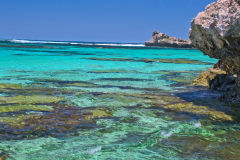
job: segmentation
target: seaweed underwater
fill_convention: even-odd
[[[38,44],[19,44],[8,42],[2,42],[0,50],[0,127],[0,159],[67,159],[135,159],[180,159],[219,159],[230,156],[234,158],[239,157],[240,142],[239,109],[233,106],[228,106],[218,101],[219,93],[211,91],[204,87],[196,87],[192,85],[192,81],[199,73],[212,65],[216,60],[203,55],[197,50],[149,49],[135,48],[112,48],[86,47],[70,45]]]

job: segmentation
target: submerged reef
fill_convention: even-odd
[[[211,97],[209,90],[196,93],[199,89],[183,92],[183,88],[180,93],[157,92],[142,90],[139,92],[126,92],[124,89],[111,91],[104,90],[92,91],[77,89],[88,82],[82,81],[68,81],[53,79],[37,79],[37,83],[51,83],[50,87],[33,86],[33,83],[29,85],[1,84],[0,92],[4,93],[0,98],[0,139],[3,143],[0,147],[0,159],[10,159],[19,153],[19,149],[28,156],[33,154],[31,149],[22,151],[23,145],[28,144],[26,148],[32,148],[36,147],[42,155],[45,146],[50,153],[55,152],[54,156],[59,155],[60,152],[65,154],[60,154],[61,158],[65,155],[74,154],[74,152],[90,157],[95,150],[102,149],[99,153],[104,154],[105,149],[109,155],[109,150],[117,150],[112,148],[112,144],[116,145],[130,145],[133,149],[144,148],[155,150],[167,147],[172,144],[179,148],[178,155],[181,155],[202,152],[208,152],[214,156],[218,156],[211,152],[216,150],[214,149],[209,150],[209,144],[218,145],[228,143],[234,140],[239,140],[239,134],[233,129],[238,127],[233,126],[231,132],[233,137],[227,136],[229,132],[225,124],[232,125],[239,122],[240,109],[236,107],[231,108]],[[184,83],[189,84],[189,79],[184,80],[184,75],[192,73],[198,74],[200,71],[176,71],[174,72],[162,70],[154,73],[161,75],[165,79],[179,78],[177,83]],[[238,151],[239,147],[237,144],[230,154],[224,150],[223,156],[227,154],[239,155]],[[113,80],[129,80],[127,79],[99,79],[108,81]],[[85,144],[86,142],[87,147],[79,151]],[[217,148],[216,152],[222,149],[223,148]],[[72,88],[66,88],[64,87],[75,86]],[[68,139],[72,140],[67,143]],[[199,95],[203,95],[202,99]],[[74,147],[76,150],[72,151]]]
[[[158,31],[154,31],[152,35],[151,40],[146,42],[145,43],[146,46],[156,46],[163,47],[180,48],[193,48],[193,47],[190,40],[184,39],[186,40],[180,39],[178,39],[174,37],[171,37],[163,33],[159,33]]]
[[[0,84],[0,92],[7,94],[0,97],[0,139],[4,140],[15,139],[30,138],[52,136],[60,136],[67,135],[76,134],[78,129],[85,129],[92,128],[96,127],[95,119],[99,118],[112,117],[111,112],[104,108],[98,108],[90,107],[86,108],[72,105],[67,103],[66,96],[73,92],[59,89],[36,87],[24,86],[16,84]],[[18,91],[17,96],[14,91]]]
[[[230,80],[234,76],[234,85],[229,89],[225,89],[226,91],[222,98],[222,99],[228,103],[236,104],[240,105],[240,50],[240,0],[219,0],[216,2],[211,4],[206,7],[205,11],[199,13],[197,17],[192,21],[190,34],[190,38],[194,46],[200,50],[205,54],[213,58],[219,59],[219,62],[215,66],[225,71],[230,76]],[[222,77],[217,76],[218,80],[216,81],[219,83],[224,83],[229,80],[229,77],[224,76]]]
[[[193,60],[181,58],[177,59],[145,59],[147,58],[142,59],[138,59],[122,58],[104,58],[92,57],[88,57],[90,58],[85,58],[89,60],[104,61],[119,61],[132,62],[136,62],[153,63],[166,63],[183,64],[188,64],[205,65],[212,65],[212,63],[200,61],[198,60]],[[119,73],[118,71],[117,73]]]
[[[202,87],[191,86],[192,82],[203,70],[212,66],[217,60],[201,55],[201,51],[190,49],[186,50],[180,49],[167,49],[150,47],[130,49],[122,48],[115,49],[111,48],[83,47],[63,44],[48,44],[49,48],[30,48],[35,44],[19,44],[20,48],[14,47],[2,47],[1,57],[0,96],[0,159],[60,159],[68,160],[79,159],[139,159],[222,159],[228,157],[235,159],[239,158],[240,140],[240,107],[230,106],[217,100],[221,93]],[[221,84],[221,77],[213,85]],[[30,47],[22,48],[26,45]]]
[[[129,110],[134,109],[145,109],[150,111],[154,109],[157,113],[163,110],[168,112],[185,114],[189,116],[192,115],[199,117],[207,117],[214,121],[231,121],[238,120],[234,117],[240,112],[235,110],[233,112],[230,110],[226,111],[224,106],[217,101],[211,100],[196,100],[196,103],[175,95],[164,94],[159,92],[128,93],[120,92],[91,92],[73,89],[65,89],[66,90],[56,89],[53,92],[53,88],[24,86],[15,84],[1,84],[0,91],[5,93],[6,95],[0,97],[0,139],[7,140],[24,139],[22,138],[30,139],[38,137],[46,137],[50,136],[57,137],[72,135],[73,136],[78,134],[79,130],[92,129],[98,127],[96,120],[104,118],[110,118],[117,119],[116,115],[118,111],[124,108]],[[72,85],[76,86],[77,81],[68,81],[52,80],[51,82],[56,84],[61,88],[67,85]],[[18,90],[18,94],[12,92],[12,90]],[[171,72],[165,75],[171,76]],[[221,110],[218,106],[223,106]],[[70,99],[66,97],[73,97]],[[178,73],[172,73],[173,75]],[[73,90],[76,92],[71,92]]]

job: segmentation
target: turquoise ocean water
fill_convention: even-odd
[[[1,41],[0,46],[0,141],[0,155],[2,159],[25,160],[134,160],[190,159],[224,159],[228,157],[236,160],[240,155],[240,129],[237,117],[236,108],[226,106],[216,100],[219,95],[204,88],[192,86],[192,80],[205,70],[218,61],[205,56],[200,51],[193,49],[148,48],[138,44],[122,44],[70,43],[30,41]]]

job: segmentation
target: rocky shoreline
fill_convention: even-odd
[[[207,80],[208,85],[211,89],[220,90],[224,91],[222,98],[225,102],[239,106],[240,104],[240,39],[240,0],[219,0],[211,4],[206,7],[205,11],[198,14],[196,18],[192,21],[190,34],[190,38],[192,41],[193,46],[200,50],[205,54],[220,61],[214,66],[219,70],[223,70],[223,72],[217,74],[217,72],[207,71],[199,76],[195,81],[198,85],[205,84],[202,82]],[[207,78],[211,77],[211,80]]]
[[[178,48],[193,48],[193,46],[190,40],[179,39],[175,37],[171,37],[163,33],[159,33],[158,31],[154,31],[150,40],[150,41],[145,42],[145,46],[154,46],[161,47]]]

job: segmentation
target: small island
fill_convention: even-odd
[[[180,39],[175,37],[171,37],[167,35],[164,33],[159,33],[158,31],[154,31],[150,40],[150,41],[145,42],[145,46],[156,46],[161,47],[178,48],[193,48],[193,46],[190,40],[186,39]]]

